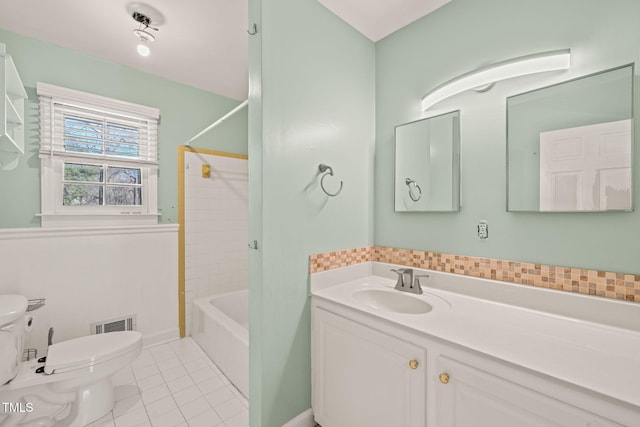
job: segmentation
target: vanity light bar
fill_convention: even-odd
[[[422,108],[424,112],[435,104],[456,94],[472,89],[486,86],[499,81],[516,77],[542,72],[568,69],[570,65],[570,48],[528,55],[493,64],[461,75],[442,84],[430,91],[422,97]]]

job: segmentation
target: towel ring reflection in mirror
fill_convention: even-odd
[[[318,168],[323,175],[320,182],[322,190],[330,197],[334,197],[338,195],[342,191],[343,185],[343,181],[340,181],[340,186],[338,190],[334,193],[329,192],[325,187],[324,181],[327,176],[332,176],[334,175],[332,167],[324,164],[320,164]]]
[[[406,178],[405,182],[408,187],[408,190],[410,198],[415,202],[417,202],[421,199],[422,193],[420,186],[413,180],[409,178]],[[417,196],[414,195],[413,189],[414,187],[418,192]],[[412,187],[413,184],[413,188]]]

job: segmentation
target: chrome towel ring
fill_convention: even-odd
[[[420,186],[413,180],[409,178],[406,178],[405,182],[408,187],[408,190],[410,198],[415,202],[419,201],[421,199],[422,193]],[[414,193],[412,190],[412,183],[414,188],[418,190],[418,195],[414,197]]]
[[[324,164],[320,164],[318,168],[319,168],[320,173],[323,173],[320,183],[322,189],[328,196],[333,197],[337,196],[342,191],[343,185],[343,181],[340,181],[340,186],[338,190],[334,193],[329,192],[325,187],[324,182],[325,178],[329,175],[333,176],[334,175],[332,167]]]

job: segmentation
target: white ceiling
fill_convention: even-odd
[[[437,9],[453,0],[317,0],[322,4],[355,28],[368,38],[375,42]]]
[[[0,28],[79,51],[239,100],[246,99],[248,90],[248,36],[247,32],[248,0],[145,0],[147,4],[158,10],[164,17],[164,23],[157,25],[156,40],[150,44],[151,56],[144,58],[136,53],[137,39],[132,30],[139,26],[128,11],[128,5],[142,3],[129,0],[0,0]],[[152,18],[151,26],[156,26]]]
[[[246,99],[248,91],[248,0],[148,0],[141,2],[124,0],[0,0],[0,28],[115,62],[238,100]],[[445,4],[452,0],[317,0],[370,39],[376,41]],[[136,53],[137,39],[132,31],[140,26],[130,15],[133,9],[145,12],[152,19],[151,26],[157,26],[156,41],[150,44],[152,54],[144,59]],[[153,8],[162,14],[156,17]]]

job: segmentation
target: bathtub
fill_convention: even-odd
[[[249,392],[249,359],[248,304],[248,290],[244,290],[200,298],[193,301],[192,326],[191,333],[192,337],[243,395],[248,398]]]

